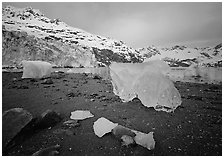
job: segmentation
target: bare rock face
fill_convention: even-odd
[[[3,144],[3,148],[6,147],[7,144],[23,129],[33,118],[32,114],[22,108],[15,108],[8,110],[3,113],[2,122],[2,134]]]

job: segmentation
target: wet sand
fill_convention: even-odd
[[[61,156],[70,155],[84,155],[119,156],[128,155],[132,156],[151,155],[163,155],[167,156],[176,155],[200,156],[207,155],[222,155],[222,85],[175,82],[175,86],[179,91],[182,97],[182,105],[177,108],[174,113],[158,112],[151,108],[144,107],[138,99],[135,99],[131,102],[123,103],[118,97],[113,94],[111,81],[94,78],[90,75],[82,74],[71,74],[55,73],[51,75],[53,83],[48,85],[42,84],[43,80],[21,79],[22,72],[2,72],[2,111],[17,107],[21,107],[30,112],[34,117],[39,115],[48,109],[54,110],[62,115],[63,120],[54,127],[40,131],[24,141],[18,142],[18,145],[9,150],[5,155],[30,155],[42,148],[48,147],[60,143],[61,147],[59,151]],[[146,133],[153,131],[156,144],[155,149],[150,151],[140,146],[121,146],[121,141],[115,138],[111,133],[99,138],[95,135],[93,129],[93,124],[99,117],[104,117],[123,126]],[[63,121],[69,120],[71,112],[76,110],[89,110],[95,117],[80,121],[80,127],[75,127],[72,135],[55,131],[62,128]]]

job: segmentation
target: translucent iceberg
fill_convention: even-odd
[[[133,64],[129,63],[113,63],[110,65],[110,69],[111,81],[113,86],[113,90],[114,94],[119,96],[124,102],[130,101],[134,98],[137,97],[141,100],[142,104],[148,107],[153,107],[157,110],[161,110],[169,112],[175,110],[181,103],[181,97],[178,91],[174,86],[171,80],[170,80],[165,76],[170,70],[170,68],[165,62],[158,60],[154,61],[150,61],[142,63]]]
[[[42,61],[22,61],[23,69],[23,74],[22,78],[40,78],[45,77],[51,74],[52,70],[52,65],[50,63]]]

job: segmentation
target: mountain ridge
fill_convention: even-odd
[[[190,50],[185,46],[175,46],[171,48],[160,48],[153,46],[154,47],[143,48],[136,50],[126,45],[123,41],[92,34],[80,29],[70,26],[58,19],[50,19],[38,10],[30,7],[20,9],[10,6],[6,6],[2,12],[3,57],[3,65],[21,65],[21,60],[44,60],[50,62],[56,66],[87,67],[93,67],[109,65],[112,62],[141,62],[153,59],[154,58],[158,58],[162,59],[172,66],[177,66],[179,61],[179,66],[184,63],[188,65],[197,64],[203,61],[204,66],[220,66],[222,46],[221,44],[216,46],[216,52],[211,52],[208,47],[204,50],[200,47],[195,54],[196,49],[189,53],[194,57],[192,58],[172,58],[173,54],[178,53],[183,54],[183,49],[186,54],[186,49]],[[205,57],[208,62],[204,62]],[[210,61],[212,64],[208,65]],[[184,61],[188,59],[188,62]]]
[[[162,48],[160,47],[150,46],[138,49],[137,51],[139,52],[146,61],[151,60],[157,59],[161,59],[173,66],[181,66],[179,65],[185,66],[189,66],[192,64],[196,64],[202,66],[222,67],[222,44],[218,44],[218,45],[210,47],[206,47],[198,48],[200,47],[192,48],[182,45],[177,45],[170,47]]]

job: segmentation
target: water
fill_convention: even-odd
[[[100,76],[104,79],[109,79],[110,77],[109,68],[107,67],[100,67],[98,68],[54,68],[54,71],[61,71],[67,73],[87,73],[96,74]]]
[[[202,83],[209,83],[218,84],[222,83],[222,68],[205,67],[201,67],[196,69],[194,69],[183,67],[174,67],[170,69],[172,70],[166,75],[172,80],[175,81],[187,82]],[[109,68],[105,67],[102,67],[98,68],[55,68],[52,70],[57,71],[61,71],[67,73],[89,73],[96,74],[100,76],[105,79],[109,79],[110,77]],[[2,72],[22,72],[22,69],[2,69]]]
[[[172,68],[168,75],[169,78],[174,81],[190,82],[199,83],[209,83],[220,84],[222,81],[222,68],[204,67],[192,68],[188,68],[179,67],[175,68]]]

